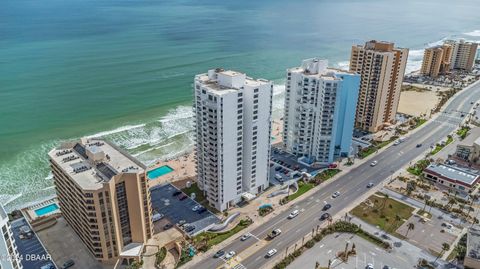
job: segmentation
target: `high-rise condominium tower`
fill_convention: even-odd
[[[450,69],[453,49],[452,45],[448,44],[443,44],[445,45],[437,46],[425,49],[422,65],[420,72],[422,75],[431,77],[436,78],[439,74],[443,74],[447,73]]]
[[[451,69],[457,69],[464,70],[469,72],[473,70],[477,54],[478,48],[478,43],[468,42],[462,39],[458,41],[453,41],[451,40],[444,42],[453,46],[452,58],[451,63]]]
[[[0,228],[1,232],[0,241],[0,269],[19,269],[23,268],[20,259],[19,253],[16,246],[9,220],[8,216],[4,209],[2,205],[0,205]]]
[[[151,205],[150,196],[145,175],[145,166],[134,158],[107,141],[100,139],[89,139],[85,138],[78,141],[65,143],[49,152],[50,162],[62,215],[97,260],[105,262],[114,259],[121,258],[129,262],[139,260],[143,245],[152,236]]]
[[[304,60],[301,66],[287,70],[283,141],[287,151],[301,157],[306,157],[305,161],[310,163],[317,162],[325,164],[330,163],[340,156],[349,156],[355,118],[355,111],[359,88],[360,78],[358,74],[327,68],[328,61],[314,58]]]
[[[195,98],[194,102],[196,131],[196,163],[199,187],[203,190],[210,205],[222,211],[228,208],[241,200],[242,194],[247,193],[256,194],[263,191],[268,185],[268,170],[270,150],[271,119],[273,82],[261,79],[253,79],[239,72],[216,69],[209,70],[207,74],[200,74],[195,77]]]
[[[361,75],[361,82],[359,96],[357,104],[356,119],[355,127],[359,129],[371,132],[375,132],[383,128],[383,126],[395,122],[395,118],[398,106],[403,78],[405,71],[408,55],[408,49],[400,48],[394,48],[394,44],[389,42],[369,41],[364,46],[360,45],[352,46],[350,62],[350,71],[355,72]]]

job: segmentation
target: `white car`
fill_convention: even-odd
[[[267,257],[271,257],[277,253],[277,250],[276,249],[272,249],[267,252]]]
[[[197,205],[193,207],[192,210],[193,211],[195,212],[199,210],[202,206],[198,205]]]
[[[163,218],[164,216],[163,214],[159,213],[155,213],[152,217],[152,221],[155,222]]]
[[[372,165],[372,167],[377,165],[378,163],[378,161],[374,160],[376,161],[373,161],[370,165],[371,167]]]
[[[332,198],[338,198],[336,197],[340,196],[340,192],[337,191],[332,194]]]
[[[395,144],[395,146],[400,144],[401,142],[398,140],[396,140],[393,144],[394,146]]]
[[[236,255],[235,251],[231,251],[229,252],[225,255],[225,259],[228,260],[232,258]]]
[[[374,186],[374,183],[370,182],[367,184],[367,188],[370,188]]]
[[[299,211],[300,210],[295,210],[293,211],[289,214],[288,219],[292,219],[296,217],[297,215],[298,217]]]
[[[250,233],[245,233],[247,234],[242,235],[240,239],[241,241],[245,241],[246,240],[252,236]]]
[[[369,262],[365,268],[366,269],[374,269],[373,264],[370,263]]]

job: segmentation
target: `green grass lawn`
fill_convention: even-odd
[[[197,245],[207,240],[207,249],[211,248],[213,246],[222,242],[233,235],[236,234],[247,227],[252,223],[250,220],[241,220],[234,228],[228,231],[219,233],[207,232],[203,232],[193,238],[194,243]]]
[[[407,171],[414,175],[420,176],[425,168],[430,164],[430,161],[426,160],[420,160],[413,166],[407,168]]]
[[[398,139],[398,137],[396,136],[394,136],[389,139],[389,140],[378,142],[373,142],[373,144],[367,148],[366,148],[362,150],[358,153],[360,158],[362,159],[367,157],[380,149],[388,145],[392,142]]]
[[[182,189],[183,192],[189,196],[192,194],[190,193],[194,193],[197,195],[196,196],[195,200],[203,206],[215,214],[219,213],[220,212],[216,209],[210,206],[206,198],[203,193],[199,188],[197,184],[198,183],[192,183],[191,187]]]
[[[447,139],[447,140],[444,145],[440,144],[437,144],[433,150],[427,155],[431,156],[434,155],[444,148],[445,147],[452,142],[453,142],[453,139],[450,135]]]
[[[371,224],[377,226],[386,231],[395,231],[403,224],[406,219],[410,218],[414,209],[411,207],[405,204],[389,198],[380,197],[375,195],[371,195],[367,200],[363,202],[352,210],[351,213],[352,214],[366,222]],[[396,220],[397,214],[402,220]]]
[[[323,182],[333,177],[341,171],[340,169],[329,169],[325,170],[315,176],[315,179],[319,179],[322,183]]]
[[[304,183],[303,181],[299,181],[298,183],[299,189],[293,194],[288,196],[287,199],[289,201],[291,201],[297,198],[302,195],[306,192],[314,187],[316,185],[313,183]]]
[[[416,123],[414,127],[415,128],[417,128],[425,123],[427,120],[422,118],[418,118],[416,121]]]

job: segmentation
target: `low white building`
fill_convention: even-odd
[[[469,192],[473,188],[474,188],[479,181],[480,177],[477,172],[473,171],[469,169],[460,167],[442,164],[430,164],[423,172],[425,178],[436,183],[438,183],[450,188],[459,190],[463,192]]]
[[[271,81],[260,79],[253,79],[242,73],[220,69],[214,69],[205,74],[200,74],[195,77],[195,98],[194,103],[196,131],[196,167],[199,187],[204,193],[210,205],[222,211],[228,208],[241,200],[244,193],[258,194],[269,186],[268,178],[270,149],[272,97],[273,85]]]

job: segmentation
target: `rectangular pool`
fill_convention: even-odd
[[[174,171],[174,169],[167,165],[163,165],[165,166],[158,167],[149,171],[147,171],[147,177],[150,179],[155,179],[159,177]]]
[[[59,208],[57,204],[51,204],[44,207],[34,210],[34,211],[38,217],[48,214],[55,211],[59,209]]]

